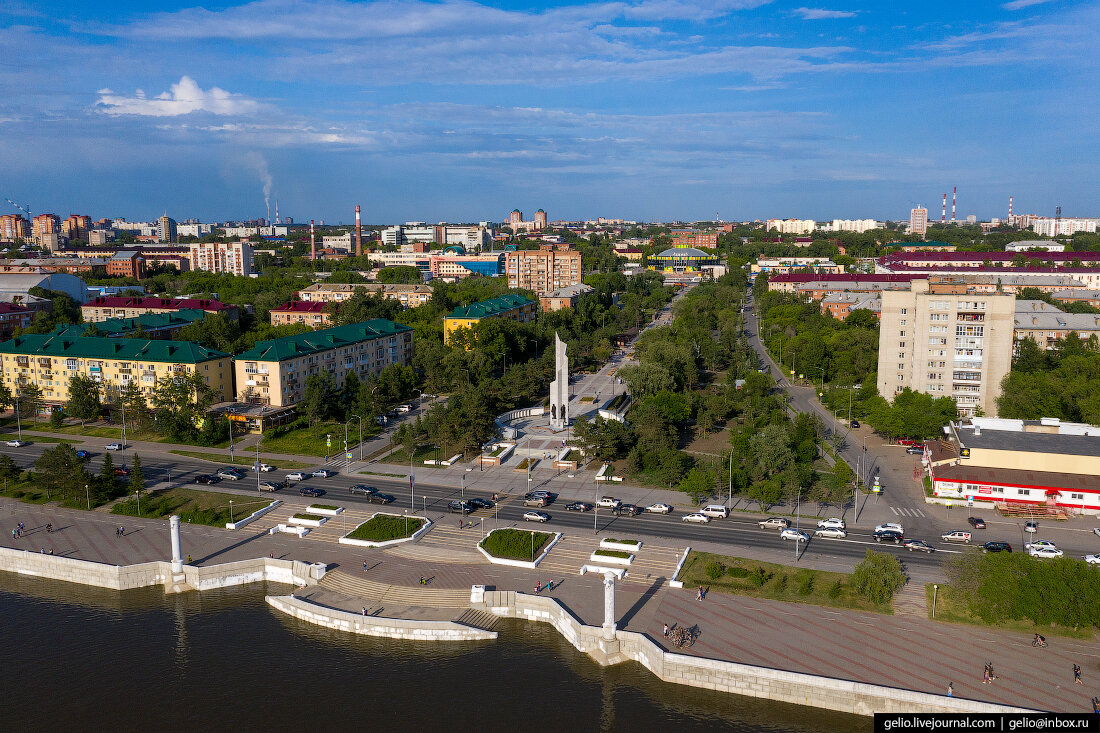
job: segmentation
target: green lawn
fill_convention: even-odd
[[[166,518],[173,514],[179,514],[182,522],[221,527],[232,521],[238,521],[271,504],[272,499],[252,499],[228,494],[178,487],[146,493],[140,500],[140,516],[138,512],[138,501],[134,499],[118,502],[112,508],[113,514],[154,518]],[[233,501],[231,510],[229,500]]]
[[[228,455],[197,451],[191,451],[174,449],[169,451],[170,453],[223,464],[253,466],[255,461],[255,455],[239,455],[232,458]],[[261,458],[261,463],[267,463],[277,468],[290,470],[307,468],[310,464],[297,461],[273,459],[268,460]]]
[[[453,453],[444,456],[439,447],[432,445],[417,445],[412,459],[414,467],[418,468],[426,466],[422,461],[429,460],[447,460]],[[408,449],[401,447],[383,459],[384,463],[396,465],[408,465],[410,461]]]
[[[17,499],[24,502],[36,504],[43,504],[55,499],[47,498],[46,493],[38,488],[29,480],[24,480],[20,481],[6,481],[0,484],[0,495],[6,496]]]
[[[594,555],[623,559],[627,559],[631,557],[631,553],[616,550],[600,549],[594,552]]]
[[[56,444],[64,443],[69,444],[79,444],[84,442],[80,440],[63,438],[36,434],[32,434],[27,436],[32,442]]]
[[[89,437],[111,438],[121,441],[121,426],[109,425],[91,425],[83,427],[78,424],[66,424],[59,428],[53,428],[44,423],[31,428],[24,428],[24,432],[77,435]],[[127,429],[126,435],[127,442],[136,441],[167,443],[177,442],[157,433],[151,431],[133,430]],[[214,446],[208,447],[228,447],[228,439]]]
[[[417,518],[378,514],[348,534],[348,538],[376,542],[380,542],[406,538],[411,536],[423,526],[424,520]]]
[[[677,578],[690,588],[701,586],[713,591],[783,601],[892,614],[891,605],[879,606],[871,603],[852,588],[849,574],[792,567],[742,558],[692,551]],[[707,571],[719,568],[722,572],[713,579]]]
[[[323,457],[343,453],[344,423],[317,423],[312,426],[296,429],[275,437],[265,436],[261,442],[261,449],[266,452]],[[358,425],[352,425],[348,435],[350,444],[358,444]],[[364,440],[371,434],[364,423]],[[326,444],[326,435],[331,435],[331,446]],[[359,450],[354,450],[356,458]]]
[[[972,625],[1031,634],[1055,635],[1080,639],[1093,639],[1092,629],[1074,629],[1053,624],[1039,625],[1027,620],[1011,620],[990,624],[971,614],[961,599],[957,598],[950,585],[940,584],[936,591],[935,616],[934,620],[940,622]],[[929,618],[932,618],[933,599],[934,591],[932,583],[925,584]]]
[[[514,529],[499,529],[490,533],[479,545],[491,555],[500,558],[520,560],[529,562],[538,557],[545,545],[549,542],[553,535],[548,533]]]

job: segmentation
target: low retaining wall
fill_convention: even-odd
[[[408,515],[408,519],[417,519],[423,522],[422,526],[410,536],[386,541],[374,541],[351,538],[349,535],[355,532],[361,524],[347,534],[339,538],[338,543],[372,548],[392,546],[403,543],[417,540],[435,524],[425,516]],[[371,519],[379,515],[391,516],[400,518],[406,516],[383,512],[377,512],[371,516]]]
[[[230,523],[226,523],[226,529],[235,530],[241,528],[276,508],[282,504],[282,500],[274,500],[271,504],[255,512],[249,516],[237,522]]]
[[[535,569],[562,537],[562,533],[554,533],[553,536],[539,556],[532,561],[523,561],[497,557],[492,555],[478,544],[476,549],[493,564],[507,565],[511,566],[529,568]],[[495,529],[489,532],[486,537],[499,530]],[[536,530],[520,530],[523,531],[538,531]]]
[[[499,616],[508,616],[549,623],[577,649],[595,658],[604,665],[636,660],[663,681],[691,686],[868,716],[874,713],[963,713],[1034,712],[1025,709],[776,669],[702,658],[665,651],[645,635],[635,632],[616,631],[614,640],[603,639],[603,628],[583,625],[554,598],[517,593],[485,592],[484,608]]]
[[[293,596],[266,596],[266,602],[274,608],[300,620],[339,631],[380,637],[418,641],[469,641],[492,640],[497,638],[497,632],[483,630],[449,621],[422,621],[361,615],[317,605]]]

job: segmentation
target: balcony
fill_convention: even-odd
[[[141,381],[148,383],[152,383],[156,381],[155,375],[146,374],[141,376]]]

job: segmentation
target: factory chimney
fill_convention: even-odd
[[[314,229],[314,220],[311,219],[310,224],[310,241],[311,261],[316,260],[315,234]]]
[[[360,205],[356,205],[355,210],[356,240],[356,256],[360,258],[363,254],[362,237],[362,230]]]

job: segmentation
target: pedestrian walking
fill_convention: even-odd
[[[669,627],[667,623],[666,622],[663,626],[663,634],[664,638],[669,636]]]
[[[704,597],[704,591],[703,586],[699,586],[697,593],[697,600],[702,601]]]
[[[952,682],[949,681],[947,688],[947,696],[949,697],[953,697],[953,686]]]
[[[368,609],[365,607],[363,607],[362,610],[362,614],[365,616],[369,615],[368,614]]]
[[[548,591],[552,591],[554,585],[554,581],[552,579],[547,582],[546,586],[546,590]]]
[[[542,589],[542,584],[540,580],[536,585],[534,591],[537,595],[540,593]]]
[[[21,535],[24,530],[24,524],[23,522],[19,522],[18,527],[20,535]]]
[[[120,534],[120,536],[125,536],[125,531],[124,526],[120,526],[119,530]]]
[[[120,537],[119,536],[119,529],[120,528],[116,527],[116,538]]]
[[[1074,684],[1083,684],[1081,677],[1081,667],[1075,663],[1073,666]]]
[[[990,684],[990,664],[988,663],[984,666],[983,675],[983,684]]]

